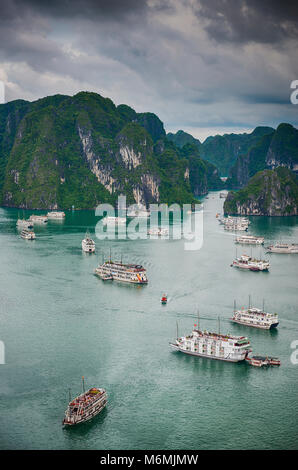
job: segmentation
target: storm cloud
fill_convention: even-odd
[[[241,42],[242,43],[254,42],[276,44],[291,38],[297,39],[298,33],[298,4],[292,0],[241,0],[201,0],[194,5],[194,10],[201,19],[207,20],[204,27],[211,37],[217,41]]]
[[[99,0],[54,0],[48,3],[32,0],[2,0],[0,23],[0,79],[6,83],[6,100],[22,98],[32,100],[55,93],[73,94],[81,90],[95,91],[112,99],[116,104],[127,103],[139,111],[152,111],[159,115],[168,131],[182,128],[201,138],[213,133],[249,130],[258,125],[276,125],[283,120],[298,125],[298,108],[290,103],[290,83],[298,77],[297,51],[298,41],[297,21],[298,13],[296,3],[287,1],[193,0]]]

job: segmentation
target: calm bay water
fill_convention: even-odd
[[[97,220],[92,211],[68,212],[64,222],[52,221],[45,227],[36,228],[37,240],[31,241],[21,240],[15,227],[19,210],[0,208],[0,339],[5,343],[6,365],[0,365],[0,448],[25,449],[293,449],[298,447],[298,366],[291,363],[291,342],[298,339],[297,283],[298,256],[270,254],[271,268],[269,273],[244,272],[230,267],[235,251],[234,236],[224,231],[215,218],[215,213],[221,211],[223,202],[218,193],[212,193],[204,203],[204,244],[201,250],[193,252],[183,250],[183,241],[152,240],[124,241],[96,241],[97,254],[87,256],[81,252],[81,242],[87,228],[93,229]],[[277,355],[282,362],[281,368],[257,369],[245,364],[231,364],[188,356],[170,351],[168,343],[176,336],[176,319],[181,334],[190,332],[196,319],[197,306],[201,316],[201,329],[217,330],[217,317],[221,316],[221,331],[249,336],[254,353]],[[68,400],[68,387],[74,396],[81,392],[81,375],[85,376],[86,386],[101,386],[107,389],[109,396],[108,407],[92,421],[72,429],[63,429],[61,423]],[[104,251],[108,255],[110,247],[115,258],[123,254],[123,261],[142,263],[147,269],[149,285],[140,287],[123,285],[111,282],[104,283],[92,274]],[[261,306],[264,297],[267,310],[280,313],[280,324],[277,331],[262,331],[232,324],[228,321],[235,298],[239,307],[247,305],[250,293],[255,306]],[[283,240],[298,241],[298,218],[251,218],[250,233],[265,236],[267,242]],[[168,292],[168,306],[159,305],[162,292]],[[253,254],[259,255],[264,249],[253,248]],[[251,251],[250,247],[242,250],[238,247],[238,254]]]

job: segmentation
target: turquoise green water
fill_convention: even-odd
[[[67,213],[65,222],[49,222],[46,227],[36,228],[37,239],[31,242],[20,239],[14,226],[19,212],[13,209],[0,209],[0,339],[5,343],[6,365],[0,365],[0,448],[16,449],[263,449],[298,448],[298,366],[291,363],[291,342],[298,339],[297,284],[298,256],[270,254],[271,269],[269,273],[242,272],[229,266],[236,252],[232,234],[224,232],[214,215],[221,210],[223,200],[214,192],[205,202],[203,249],[196,252],[183,251],[183,241],[97,241],[97,254],[85,256],[81,250],[81,242],[87,227],[94,228],[96,220],[92,211]],[[178,319],[180,334],[191,332],[198,306],[200,310],[202,329],[217,330],[217,318],[220,314],[222,332],[248,335],[254,352],[278,356],[282,362],[281,368],[257,369],[244,364],[231,364],[188,356],[170,351],[168,343],[174,338]],[[108,408],[92,421],[72,429],[63,429],[61,423],[68,400],[68,387],[74,396],[80,392],[82,374],[88,386],[104,386],[109,394]],[[114,256],[123,254],[124,260],[141,263],[147,268],[149,285],[140,287],[123,285],[111,282],[104,283],[92,274],[104,250],[107,254],[111,246]],[[280,324],[277,331],[261,331],[232,324],[228,321],[235,297],[239,307],[248,303],[248,294],[252,295],[254,305],[261,306],[265,297],[267,310],[280,313]],[[265,236],[268,242],[276,240],[298,241],[297,218],[254,218],[249,232]],[[159,305],[162,291],[169,293],[168,306]],[[259,254],[260,248],[255,248],[252,253]]]

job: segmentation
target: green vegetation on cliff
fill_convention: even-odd
[[[239,188],[245,185],[251,177],[259,171],[265,169],[273,169],[280,166],[284,166],[294,171],[298,171],[298,130],[289,124],[280,124],[277,129],[269,134],[264,136],[254,145],[250,148],[246,154],[242,154],[238,157],[236,162],[230,171],[230,177],[227,181],[227,186],[233,188]]]
[[[191,134],[187,133],[182,130],[178,130],[175,134],[173,133],[167,133],[167,139],[172,142],[178,147],[181,148],[185,145],[188,144],[192,144],[196,145],[198,149],[200,148],[201,144],[199,140],[199,139],[194,138]]]
[[[72,97],[60,95],[44,98],[32,103],[22,100],[0,105],[0,203],[5,206],[29,208],[69,208],[73,205],[77,208],[91,208],[102,202],[114,202],[120,193],[126,194],[129,202],[166,202],[189,203],[193,201],[193,196],[187,175],[189,162],[174,145],[168,147],[162,122],[152,113],[136,113],[132,108],[123,104],[116,107],[112,101],[95,93],[81,92]]]
[[[188,143],[182,147],[181,151],[181,155],[189,160],[189,177],[191,189],[193,193],[197,196],[204,195],[210,190],[217,190],[223,188],[224,184],[220,178],[218,172],[217,168],[212,164],[202,159],[200,155],[200,152],[196,144],[192,143],[193,144]]]
[[[297,176],[290,170],[284,167],[279,167],[274,170],[264,170],[257,173],[250,179],[245,187],[236,192],[234,191],[229,192],[224,204],[224,210],[225,214],[252,215],[268,215],[275,216],[298,215],[298,183]]]
[[[281,123],[277,128],[273,135],[270,145],[269,149],[266,156],[266,164],[273,167],[280,166],[284,165],[292,169],[298,170],[298,130],[290,124],[285,123]]]
[[[229,134],[210,136],[202,143],[189,134],[181,130],[175,134],[169,133],[166,137],[180,147],[182,147],[187,143],[195,143],[200,151],[201,158],[208,161],[217,167],[222,176],[227,176],[231,167],[232,167],[239,156],[244,154],[264,136],[273,132],[274,128],[263,126],[259,126],[254,129],[254,131],[249,134],[245,133],[241,134]]]

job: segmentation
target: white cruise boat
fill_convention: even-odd
[[[35,231],[30,231],[26,229],[23,229],[20,234],[21,238],[28,240],[34,240],[36,237],[35,233],[33,232]]]
[[[33,223],[29,220],[22,219],[18,219],[16,225],[19,229],[23,229],[24,228],[29,229],[33,228]]]
[[[264,237],[259,237],[248,235],[244,235],[236,237],[235,242],[235,243],[242,244],[256,245],[260,245],[264,244]]]
[[[224,226],[224,230],[229,231],[246,231],[248,230],[248,226],[244,224],[240,223],[231,224],[225,224]]]
[[[241,336],[235,336],[212,333],[205,331],[201,331],[195,328],[189,336],[184,336],[177,338],[174,343],[169,343],[173,350],[191,355],[231,362],[237,362],[245,360],[248,354],[251,350],[249,349],[250,343],[247,337]]]
[[[279,325],[278,315],[275,313],[273,314],[265,312],[258,308],[253,307],[249,307],[248,309],[235,310],[231,319],[234,322],[243,325],[263,329],[270,329],[275,328]]]
[[[227,218],[219,219],[219,222],[223,224],[224,225],[224,229],[228,231],[247,231],[249,224],[250,223],[248,219],[244,217],[236,217],[228,216]]]
[[[88,232],[87,231],[85,237],[82,241],[82,250],[85,252],[90,253],[94,253],[95,251],[95,242],[91,238]]]
[[[146,209],[147,208],[143,205],[141,204],[135,204],[131,206],[130,206],[127,211],[127,217],[132,218],[136,217],[139,218],[146,218],[150,217],[150,211]]]
[[[107,216],[102,219],[103,224],[108,225],[125,225],[126,223],[126,218],[124,217],[119,217]]]
[[[231,266],[236,268],[245,269],[253,271],[268,271],[270,267],[270,265],[269,261],[265,260],[259,260],[251,257],[247,255],[241,255],[241,257],[239,258],[234,259],[232,264]]]
[[[43,215],[31,215],[29,219],[30,221],[34,223],[38,223],[43,224],[48,222],[48,217]]]
[[[54,212],[49,212],[47,213],[47,217],[50,219],[56,219],[60,220],[65,218],[65,213],[62,211],[52,211]]]
[[[110,260],[98,266],[95,270],[95,274],[99,276],[103,280],[114,280],[128,283],[139,284],[147,284],[148,282],[146,271],[143,266],[139,265],[131,264],[124,264],[121,262],[114,262]]]
[[[167,228],[157,227],[151,227],[153,228],[149,228],[147,234],[148,232],[148,235],[158,236],[163,237],[167,237],[169,234],[169,230]]]
[[[268,246],[267,248],[267,252],[271,253],[290,254],[298,254],[298,244],[276,243],[278,244]]]
[[[65,416],[62,422],[63,426],[71,426],[79,424],[88,421],[100,413],[104,409],[107,404],[107,395],[106,390],[102,388],[98,388],[94,387],[83,393],[75,398],[69,402],[67,409],[65,412]]]

